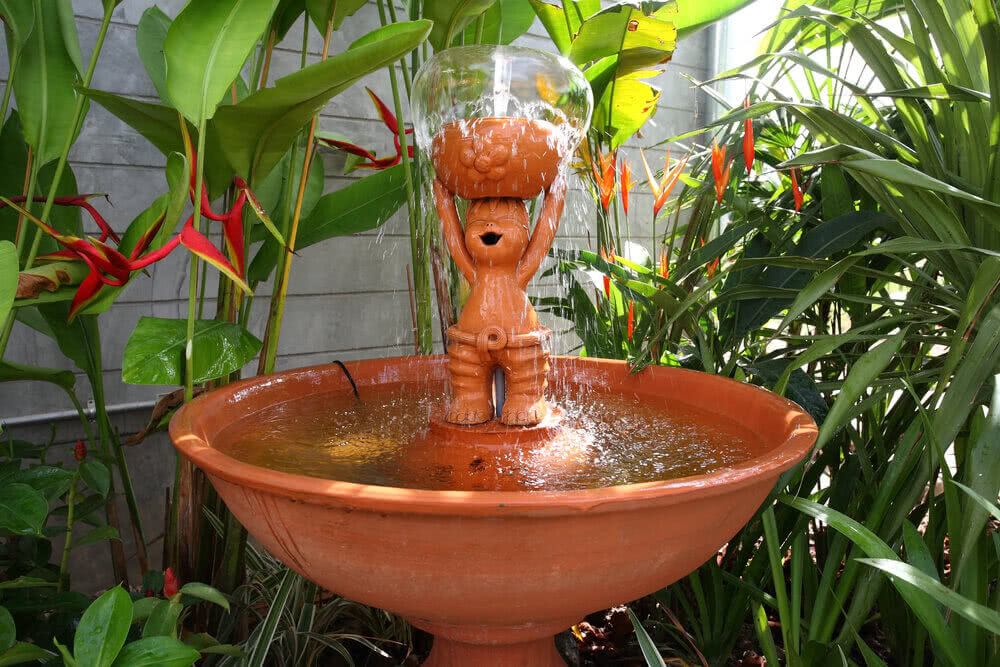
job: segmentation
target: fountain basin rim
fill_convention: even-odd
[[[593,511],[623,511],[635,504],[669,505],[732,492],[769,476],[774,478],[800,461],[811,449],[819,432],[812,418],[796,403],[751,384],[681,368],[650,366],[641,373],[675,374],[727,384],[739,392],[761,392],[777,411],[784,409],[787,435],[782,442],[761,455],[710,473],[665,480],[586,489],[555,491],[445,491],[360,484],[282,472],[242,462],[213,448],[198,417],[250,387],[262,392],[316,372],[341,373],[338,366],[331,364],[284,371],[264,378],[249,378],[204,394],[177,411],[169,425],[170,436],[181,453],[210,476],[297,501],[330,506],[345,506],[367,511],[412,514],[501,517],[554,515]],[[624,361],[588,358],[553,356],[550,360],[560,373],[571,367],[598,369],[611,367],[628,372]],[[403,364],[445,364],[448,357],[440,355],[385,358],[346,363],[352,373],[364,363]]]

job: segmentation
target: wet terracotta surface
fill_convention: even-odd
[[[436,634],[428,666],[560,665],[551,637],[591,612],[647,594],[684,576],[704,562],[752,516],[781,473],[802,459],[818,435],[812,419],[793,403],[748,384],[680,369],[653,367],[633,376],[622,361],[551,357],[552,376],[654,400],[667,400],[738,415],[764,442],[751,460],[710,474],[672,480],[575,491],[432,491],[352,484],[278,472],[240,462],[212,448],[213,439],[228,425],[275,403],[318,392],[352,391],[340,368],[333,365],[298,370],[231,384],[183,407],[172,420],[169,431],[178,449],[206,472],[231,510],[256,538],[278,558],[304,576],[345,597],[400,613],[415,625]],[[446,357],[412,357],[347,363],[363,397],[366,387],[446,378]]]
[[[539,121],[505,118],[485,118],[448,124],[435,136],[432,156],[437,176],[433,188],[437,208],[451,255],[472,288],[456,326],[448,330],[450,366],[453,384],[453,400],[446,420],[458,424],[479,424],[493,418],[492,381],[494,368],[504,370],[507,392],[500,420],[506,425],[529,426],[539,423],[550,410],[544,398],[549,355],[547,341],[525,290],[550,248],[559,226],[565,198],[565,180],[557,177],[560,159],[554,126]],[[523,198],[533,197],[545,189],[545,200],[533,233]],[[459,220],[454,195],[471,198],[464,227]]]
[[[563,157],[558,150],[559,136],[555,126],[547,122],[520,118],[479,118],[447,124],[434,136],[431,153],[437,176],[452,192],[466,199],[493,197],[506,197],[524,199],[534,198],[553,183],[559,171],[559,163]]]

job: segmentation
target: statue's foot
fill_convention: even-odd
[[[548,411],[548,406],[544,398],[537,395],[516,394],[507,396],[502,409],[501,420],[504,424],[514,426],[534,426],[543,420]]]
[[[472,396],[454,397],[449,409],[447,419],[449,423],[468,425],[484,423],[491,420],[494,415],[494,410],[488,398]]]

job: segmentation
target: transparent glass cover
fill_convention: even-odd
[[[429,152],[434,138],[446,124],[481,118],[520,118],[548,123],[555,127],[559,140],[559,151],[565,159],[573,152],[582,139],[589,125],[593,104],[591,88],[583,73],[568,60],[558,55],[529,48],[507,46],[477,45],[452,48],[437,53],[422,66],[414,82],[411,101],[417,144],[423,150]]]

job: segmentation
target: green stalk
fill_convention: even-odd
[[[409,69],[407,66],[405,58],[399,60],[403,77],[404,85],[408,98],[411,94],[411,78]],[[393,23],[397,23],[397,16],[395,7],[393,2],[388,2],[388,9],[390,18]],[[414,57],[413,62],[413,71],[416,72],[416,62]],[[413,54],[416,55],[416,49],[414,49]]]
[[[475,44],[477,45],[482,44],[483,37],[485,24],[485,13],[483,13],[478,16],[476,20],[475,33]],[[390,3],[390,8],[392,7],[392,3]]]
[[[418,226],[419,208],[416,201],[413,178],[410,163],[400,96],[394,65],[388,67],[394,105],[394,112],[398,120],[397,130],[401,148],[401,157],[406,187],[411,249],[411,259],[414,271],[415,294],[418,312],[418,346],[422,354],[430,354],[432,350],[432,325],[430,295],[429,291],[430,281],[427,277],[426,253],[424,249]],[[382,26],[386,25],[385,0],[377,0]]]
[[[193,397],[193,343],[198,292],[198,274],[199,258],[195,253],[190,254],[190,270],[187,321],[187,332],[185,352],[185,402],[191,401]],[[200,158],[204,155],[206,131],[206,120],[202,118],[199,127],[196,167],[195,202],[200,202],[202,194],[204,160]],[[200,206],[194,205],[193,225],[194,231],[199,231],[201,218]]]
[[[9,71],[2,102],[2,106],[0,106],[0,126],[5,122],[12,88],[13,81],[15,76],[19,57],[16,56],[10,63]]]
[[[62,592],[66,578],[66,574],[68,567],[68,560],[72,545],[72,538],[74,518],[76,489],[80,474],[79,466],[73,476],[67,499],[67,522],[65,534],[65,540],[57,583],[57,592]]]

